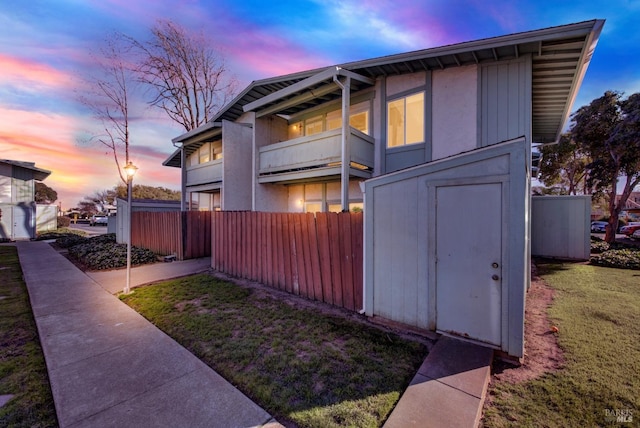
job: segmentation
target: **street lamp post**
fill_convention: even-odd
[[[132,185],[133,177],[138,169],[130,160],[124,168],[127,176],[127,199],[128,203],[127,208],[128,225],[127,232],[127,257],[126,280],[126,284],[124,290],[124,294],[130,293],[130,283],[131,261],[131,230],[132,220],[131,215],[132,211],[131,207],[132,203]]]

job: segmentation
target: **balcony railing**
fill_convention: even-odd
[[[274,182],[339,175],[342,158],[341,141],[341,128],[321,133],[264,146],[259,149],[259,182]],[[351,127],[349,141],[351,154],[350,158],[351,170],[350,175],[366,178],[370,178],[374,163],[374,142],[373,138]]]
[[[187,167],[187,186],[191,186],[212,183],[218,182],[222,181],[222,159],[218,159],[212,161],[197,165]]]

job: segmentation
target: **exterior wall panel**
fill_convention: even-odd
[[[481,110],[480,114],[481,128],[481,137],[480,146],[483,147],[523,136],[530,138],[530,131],[531,99],[530,95],[531,69],[531,60],[529,56],[522,59],[481,66]]]
[[[460,186],[477,183],[500,183],[505,192],[502,198],[502,223],[505,229],[502,237],[501,284],[500,320],[502,325],[500,349],[514,356],[522,357],[524,340],[524,299],[528,278],[526,271],[529,267],[524,256],[528,243],[526,231],[529,227],[525,192],[527,188],[527,140],[517,139],[368,180],[365,185],[365,311],[368,316],[381,317],[422,329],[436,329],[436,217],[437,199],[434,192],[441,186]],[[462,223],[458,233],[450,237],[462,246],[470,244]],[[474,206],[468,206],[468,215],[473,216]],[[460,259],[460,269],[464,269],[465,261]]]
[[[478,75],[478,66],[468,66],[456,68],[434,71],[432,85],[432,152],[431,159],[435,160],[471,150],[477,147]]]
[[[222,206],[222,210],[251,210],[252,206],[252,189],[253,177],[251,165],[252,155],[252,147],[253,131],[251,126],[227,121],[223,121],[223,173]]]
[[[532,227],[531,250],[533,256],[577,260],[588,260],[590,256],[590,226],[591,196],[538,196],[532,197]]]

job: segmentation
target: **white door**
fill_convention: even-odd
[[[29,239],[34,237],[32,232],[33,228],[33,222],[31,210],[31,206],[25,202],[13,207],[13,222],[12,239]]]
[[[436,187],[436,330],[496,345],[501,345],[502,220],[502,183],[490,183]]]

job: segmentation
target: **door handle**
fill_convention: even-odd
[[[495,281],[499,280],[499,276],[495,274],[493,276],[492,274],[492,279]]]

